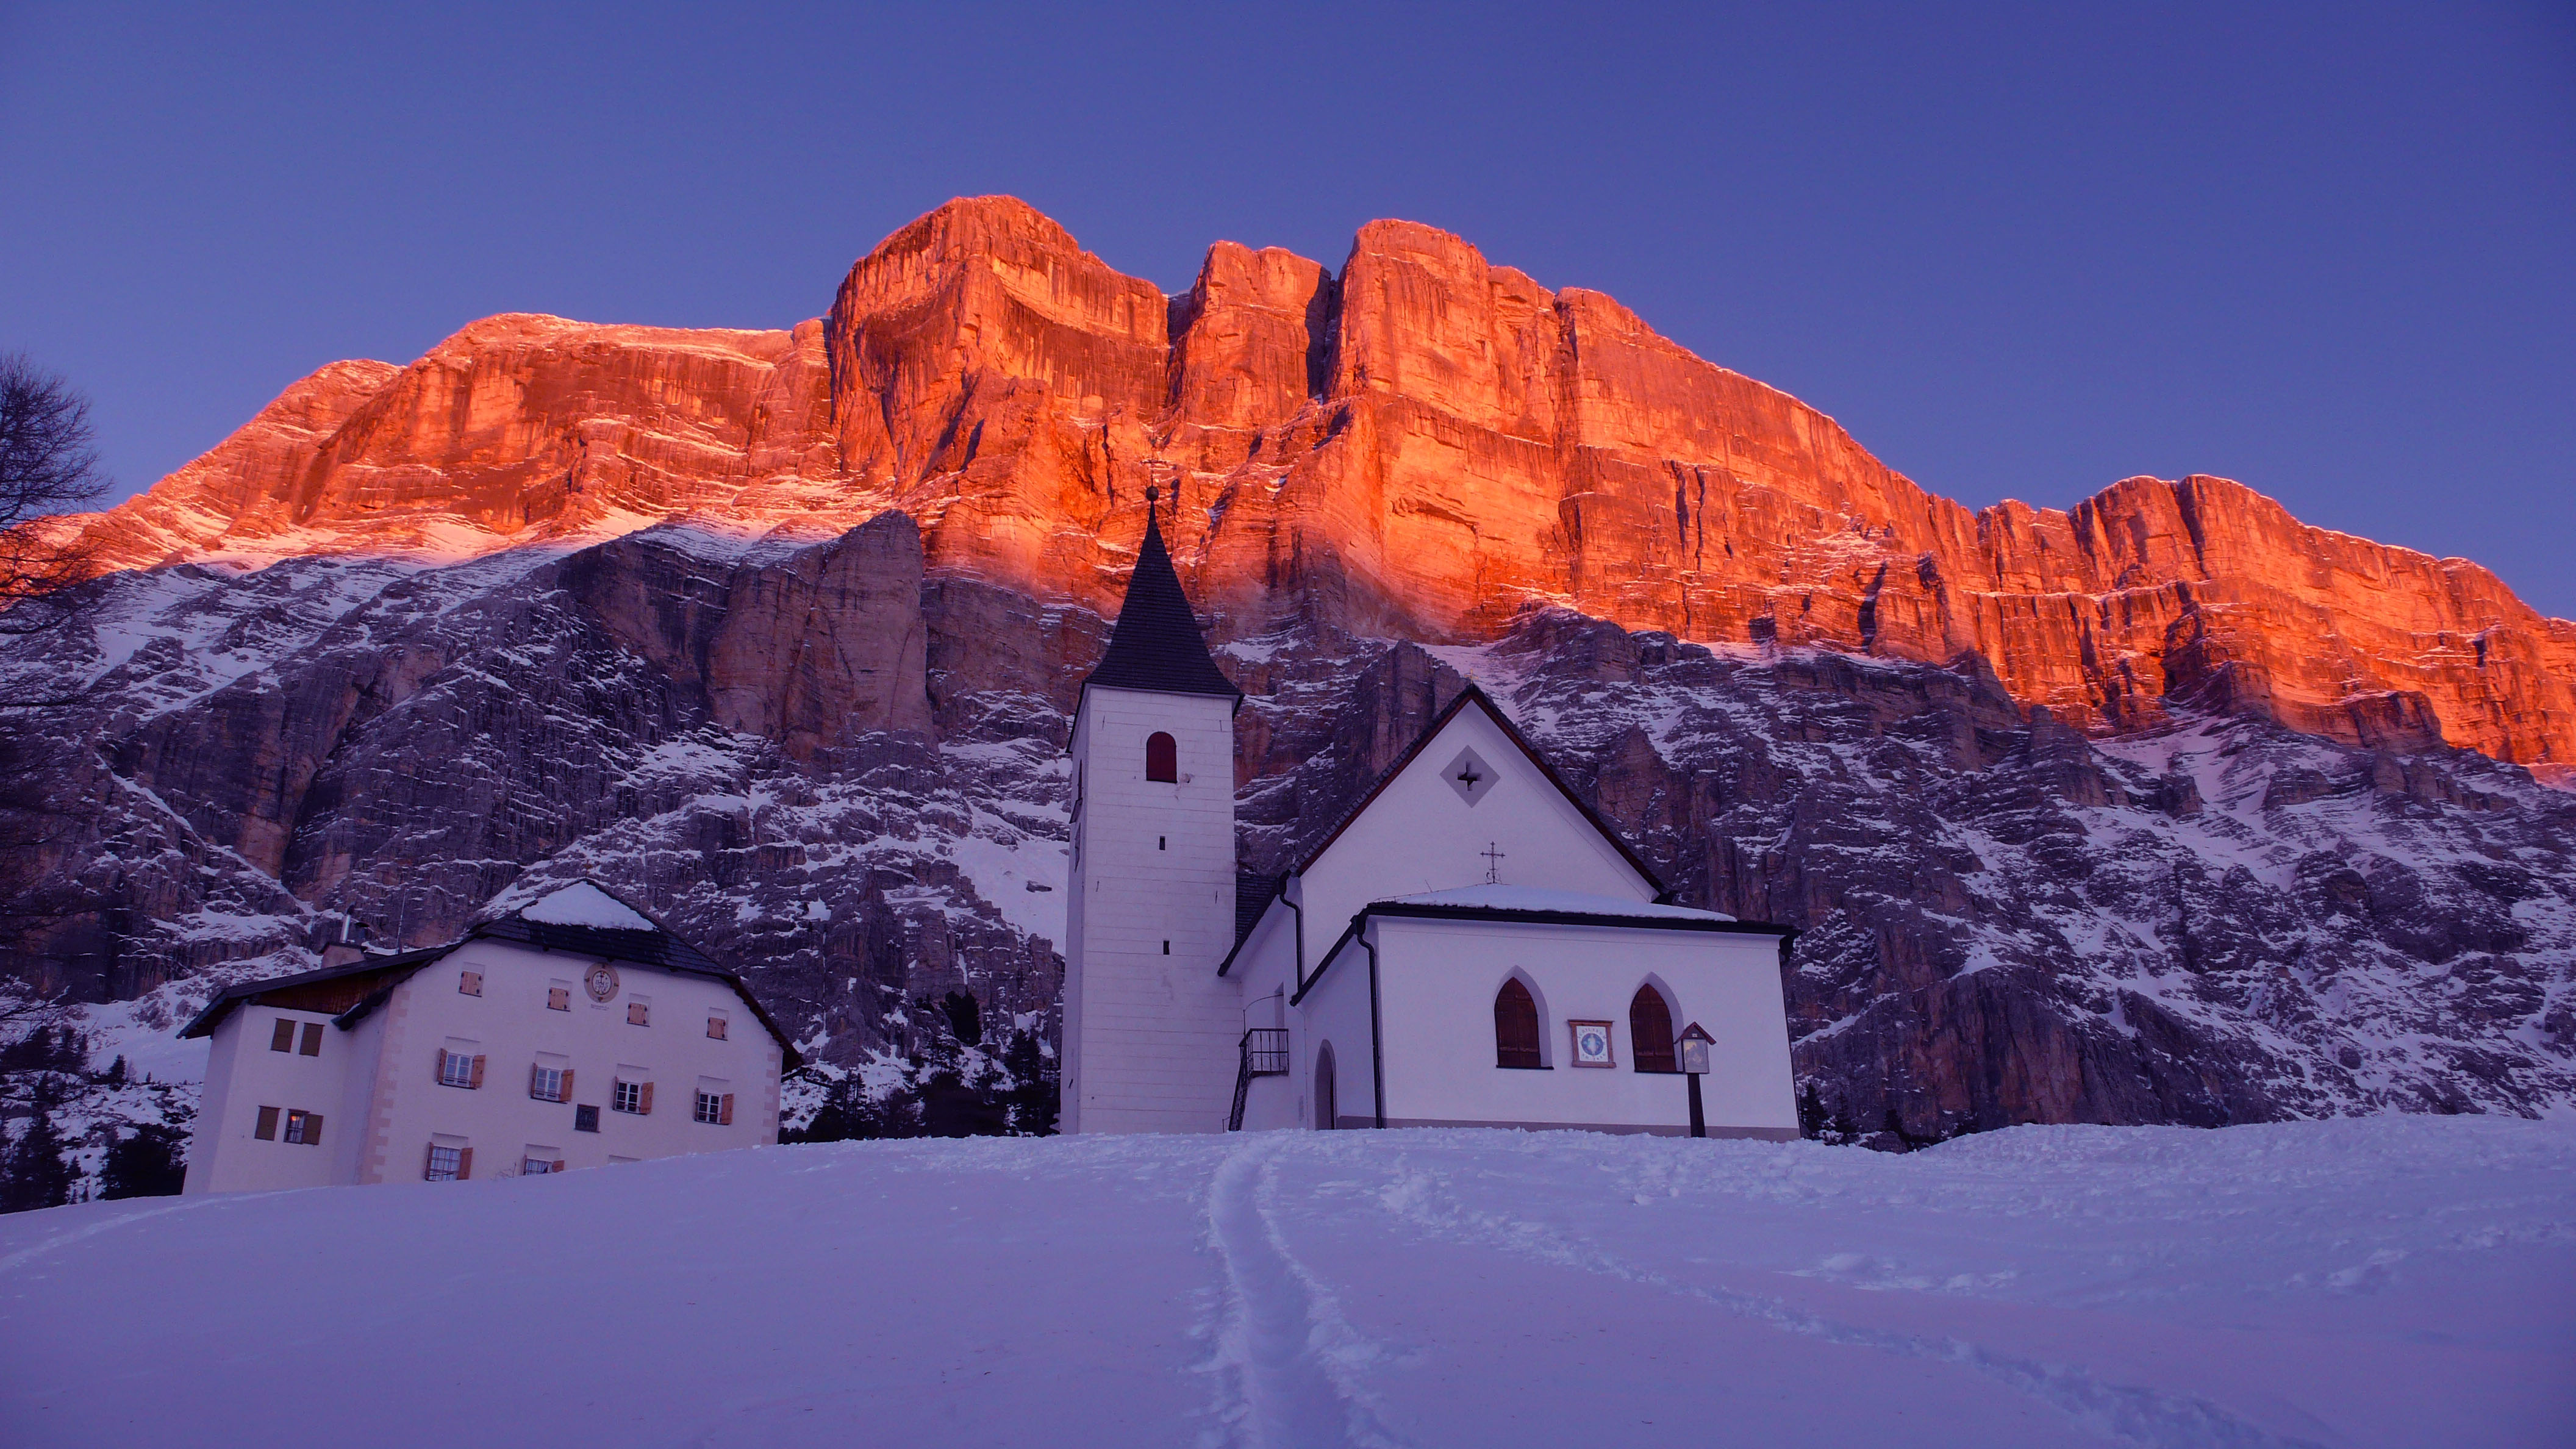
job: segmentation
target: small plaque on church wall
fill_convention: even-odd
[[[1572,1038],[1572,1066],[1609,1068],[1615,1066],[1612,1043],[1612,1023],[1605,1021],[1569,1021]]]

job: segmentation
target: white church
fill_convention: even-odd
[[[1148,507],[1148,526],[1109,648],[1082,691],[1070,747],[1075,769],[1064,1026],[1062,1131],[1090,1133],[1453,1126],[1547,1128],[1784,1140],[1798,1136],[1782,979],[1791,930],[1670,904],[1665,887],[1607,823],[1582,803],[1491,700],[1471,684],[1400,757],[1348,817],[1278,881],[1237,876],[1233,716],[1243,697],[1214,663]]]

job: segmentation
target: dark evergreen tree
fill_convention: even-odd
[[[102,1079],[105,1085],[112,1087],[119,1087],[124,1085],[127,1079],[128,1071],[125,1059],[121,1054],[114,1058]]]
[[[983,1040],[980,1003],[968,992],[950,991],[941,999],[940,1007],[948,1022],[955,1041],[962,1046],[980,1046]]]
[[[0,1211],[14,1212],[60,1205],[68,1202],[76,1173],[63,1156],[64,1144],[51,1118],[56,1101],[50,1086],[40,1085],[35,1096],[33,1118],[0,1158]]]
[[[102,1198],[111,1199],[180,1194],[184,1181],[184,1136],[179,1129],[161,1124],[147,1124],[110,1146],[102,1171]]]
[[[1060,1107],[1059,1077],[1054,1062],[1043,1054],[1041,1039],[1032,1031],[1014,1031],[1001,1060],[1012,1082],[1005,1096],[1011,1134],[1026,1136],[1051,1135],[1056,1131]]]

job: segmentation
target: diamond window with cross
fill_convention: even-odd
[[[1489,793],[1495,778],[1494,770],[1473,749],[1465,749],[1443,769],[1443,777],[1464,802],[1472,807]]]

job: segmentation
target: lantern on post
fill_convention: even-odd
[[[1706,1132],[1700,1077],[1710,1070],[1710,1051],[1714,1038],[1695,1021],[1685,1028],[1677,1042],[1680,1071],[1687,1075],[1690,1137],[1705,1138]]]

